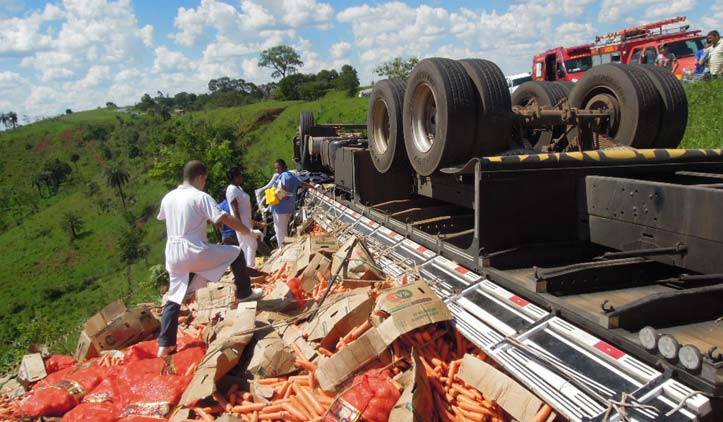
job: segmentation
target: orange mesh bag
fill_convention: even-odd
[[[52,355],[45,359],[45,363],[46,373],[51,374],[74,366],[78,363],[73,357],[65,355]]]
[[[22,417],[61,416],[79,404],[88,391],[92,390],[107,374],[108,368],[97,366],[97,358],[72,367],[55,372],[36,384],[32,390],[22,402],[17,412],[17,416]]]
[[[377,422],[386,422],[392,409],[401,395],[392,381],[389,370],[374,369],[354,378],[351,386],[337,397],[332,404],[324,417],[324,422],[343,422],[354,421]]]
[[[181,396],[193,377],[194,370],[205,354],[205,348],[191,347],[172,355],[171,359],[166,360],[159,358],[132,361],[122,366],[116,379],[122,404],[118,417],[138,417],[161,418],[166,416],[179,401]]]

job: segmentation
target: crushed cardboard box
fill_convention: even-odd
[[[331,296],[326,300],[330,305],[321,310],[306,324],[305,331],[307,335],[307,340],[317,342],[326,349],[332,350],[338,339],[355,327],[361,324],[368,319],[374,303],[369,296],[369,289],[362,288]]]
[[[312,292],[313,289],[317,282],[317,273],[321,273],[322,275],[327,276],[330,274],[331,260],[322,254],[320,253],[316,253],[305,268],[301,272],[299,276],[302,288],[308,293]]]
[[[395,381],[400,384],[404,388],[400,397],[395,405],[392,409],[389,416],[389,422],[432,422],[435,420],[434,409],[433,394],[423,365],[420,360],[416,350],[412,350],[412,367],[408,370],[395,377]]]
[[[184,392],[180,403],[187,406],[193,404],[212,395],[217,389],[216,383],[238,363],[245,347],[251,340],[253,336],[253,330],[255,326],[256,302],[241,302],[237,308],[227,312],[224,320],[213,326],[207,340],[209,346],[206,354],[199,365],[190,384]]]
[[[516,381],[492,366],[470,354],[466,354],[463,359],[457,376],[483,393],[487,399],[496,401],[503,409],[515,419],[521,421],[534,420],[537,413],[544,402]]]
[[[28,388],[29,385],[46,377],[47,375],[45,364],[43,359],[41,353],[32,353],[24,356],[19,367],[17,379],[24,387]]]
[[[388,315],[383,321],[377,320],[374,328],[367,331],[355,341],[320,364],[316,372],[317,378],[322,389],[326,391],[334,391],[358,370],[377,357],[401,335],[420,327],[439,322],[451,320],[452,316],[446,306],[424,281],[417,281],[416,283],[385,290],[378,297],[374,312],[380,311]]]
[[[293,324],[291,324],[278,329],[284,343],[286,345],[290,347],[296,346],[301,352],[305,359],[309,361],[314,361],[318,354],[315,347],[304,339],[304,333],[301,328]]]
[[[342,278],[353,279],[383,279],[384,275],[378,268],[363,239],[353,236],[351,236],[334,254],[332,258],[331,274],[340,274]],[[345,259],[349,254],[349,260]],[[351,254],[348,253],[351,248]]]
[[[253,378],[262,378],[277,377],[283,375],[289,374],[297,369],[294,364],[296,357],[293,350],[285,345],[280,335],[271,327],[266,324],[260,324],[257,320],[257,327],[261,327],[266,326],[266,330],[257,332],[256,335],[257,339],[253,346],[251,358],[247,366],[247,372],[251,374]]]
[[[8,375],[0,379],[0,396],[8,397],[12,399],[17,398],[23,396],[26,392],[26,388],[22,384],[18,382],[17,378]]]
[[[122,301],[118,300],[108,305],[86,322],[80,336],[74,356],[78,361],[98,356],[101,351],[106,350],[120,349],[151,337],[160,328],[160,322],[150,310],[153,305],[147,304],[140,305],[129,311]]]
[[[207,323],[218,316],[223,317],[225,313],[229,310],[236,299],[236,293],[234,284],[222,283],[211,283],[207,286],[196,291],[196,300],[198,313],[196,319],[197,323]]]

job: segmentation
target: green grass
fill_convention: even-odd
[[[688,148],[723,148],[723,79],[719,79],[711,81],[686,84],[686,88],[689,104],[689,119],[685,135],[681,147]]]

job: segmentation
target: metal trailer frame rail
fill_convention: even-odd
[[[387,274],[396,277],[417,275],[427,280],[453,313],[456,328],[525,386],[549,403],[562,415],[574,421],[604,420],[607,411],[611,412],[607,421],[623,420],[610,403],[622,400],[624,392],[631,395],[636,402],[654,406],[658,412],[638,407],[626,407],[628,419],[638,421],[665,420],[697,420],[711,412],[711,404],[708,398],[671,378],[671,371],[658,371],[621,350],[554,314],[546,311],[518,295],[387,227],[337,201],[332,194],[309,190],[301,219],[312,218],[325,229],[335,233],[342,239],[351,235],[362,236]]]
[[[618,149],[478,158],[428,177],[378,174],[370,163],[368,151],[349,148],[339,154],[334,190],[338,200],[358,214],[486,277],[497,284],[558,315],[653,366],[673,371],[674,378],[715,398],[714,405],[723,406],[723,359],[715,351],[723,339],[723,325],[715,321],[720,315],[721,282],[723,247],[723,227],[715,212],[723,207],[723,150]],[[645,349],[638,338],[641,321],[655,328],[656,335],[673,336],[675,341],[698,348],[702,362],[696,370],[684,366],[678,356],[668,357],[656,349]]]

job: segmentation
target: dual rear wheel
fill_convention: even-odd
[[[687,101],[681,83],[670,73],[658,68],[641,65],[606,64],[594,67],[576,84],[565,82],[528,82],[519,87],[511,98],[503,73],[494,63],[479,59],[455,60],[440,58],[423,59],[415,67],[406,83],[398,80],[379,81],[372,91],[367,121],[370,151],[374,165],[380,173],[387,173],[392,167],[411,166],[419,174],[427,176],[442,168],[463,163],[474,157],[498,155],[520,147],[513,141],[512,128],[516,117],[511,106],[524,107],[534,103],[539,107],[555,108],[566,98],[571,107],[581,110],[597,110],[606,112],[609,117],[592,129],[604,142],[600,142],[601,147],[628,146],[639,148],[674,148],[682,141],[687,119]],[[572,146],[577,132],[559,123],[546,130],[523,128],[523,135],[533,147],[537,144],[545,145],[566,135]]]

